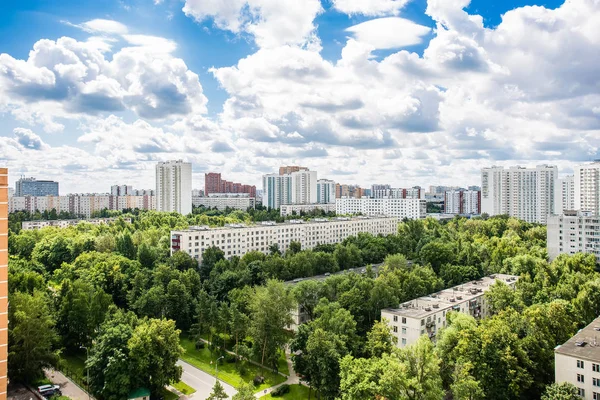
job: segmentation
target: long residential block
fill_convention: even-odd
[[[225,194],[215,195],[211,194],[210,196],[192,196],[192,205],[195,207],[216,208],[221,211],[228,208],[242,210],[246,210],[249,208],[255,208],[255,198],[251,197],[247,194]]]
[[[278,244],[280,251],[286,251],[292,241],[301,243],[302,249],[309,249],[319,244],[333,244],[342,242],[346,238],[365,232],[375,235],[387,235],[397,233],[398,218],[374,217],[358,217],[354,218],[315,219],[310,221],[295,220],[285,223],[277,224],[273,222],[265,222],[255,225],[236,224],[218,228],[210,228],[206,226],[191,227],[187,230],[171,231],[171,253],[183,250],[201,263],[204,251],[210,247],[216,246],[225,253],[225,257],[241,256],[252,251],[257,251],[269,254],[271,244]]]
[[[108,224],[117,221],[120,217],[116,218],[108,218],[82,219],[51,220],[22,221],[22,230],[32,230],[41,229],[47,227],[53,227],[64,228],[72,226],[77,226],[80,222],[84,221],[93,225],[99,225]],[[124,222],[131,223],[131,218],[123,218]]]
[[[581,330],[565,343],[555,348],[555,383],[566,382],[575,385],[578,389],[578,393],[581,398],[587,400],[600,400],[600,316],[590,324]]]
[[[336,199],[336,213],[343,215],[360,214],[369,216],[378,215],[383,215],[387,217],[395,217],[398,219],[425,219],[427,214],[426,200],[419,199],[387,198],[369,198],[365,197],[361,198],[343,197]]]
[[[389,308],[381,310],[381,318],[386,320],[397,340],[397,346],[402,347],[415,343],[421,335],[427,334],[431,339],[435,338],[437,331],[446,326],[447,313],[452,311],[461,312],[477,318],[483,318],[489,315],[489,308],[484,295],[496,281],[500,280],[513,288],[518,280],[517,276],[501,274],[495,274],[422,297],[417,298],[401,304],[398,308]]]
[[[327,213],[336,211],[336,207],[335,203],[326,204],[325,203],[321,204],[300,204],[280,205],[280,215],[284,217],[296,213],[296,215],[301,215],[301,213],[309,213],[317,210],[321,210]]]

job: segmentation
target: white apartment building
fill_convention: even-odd
[[[203,206],[207,208],[216,208],[219,210],[224,210],[227,208],[243,210],[245,211],[249,208],[255,208],[255,198],[246,193],[238,193],[216,194],[212,193],[208,196],[192,196],[192,203],[194,207],[198,207]]]
[[[335,191],[336,185],[333,180],[323,179],[319,179],[317,182],[317,203],[322,204],[335,204],[336,195]]]
[[[331,244],[338,243],[350,236],[354,236],[361,232],[366,232],[376,235],[389,235],[397,232],[397,219],[381,217],[377,218],[358,217],[354,218],[315,219],[308,222],[297,220],[279,224],[272,222],[266,222],[255,225],[231,225],[220,228],[210,228],[206,226],[191,227],[187,230],[171,231],[171,252],[182,251],[187,253],[201,263],[203,251],[215,245],[225,253],[225,257],[242,256],[251,251],[258,251],[268,254],[271,245],[278,244],[280,251],[286,251],[292,241],[300,242],[303,249],[309,249],[319,244]]]
[[[152,210],[156,208],[156,200],[155,196],[143,195],[145,196],[113,196],[106,194],[72,194],[65,196],[37,196],[13,197],[9,199],[9,212],[26,211],[33,213],[37,211],[42,212],[56,210],[57,214],[62,211],[69,212],[85,218],[90,218],[93,213],[97,211],[101,211],[105,209],[122,211],[126,209],[136,209]]]
[[[557,182],[557,166],[540,165],[533,168],[526,168],[517,166],[506,169],[499,167],[482,168],[481,212],[493,215],[507,214],[525,221],[545,224],[548,216],[554,213],[555,207],[555,193]]]
[[[567,382],[572,384],[578,388],[579,395],[582,399],[589,400],[600,400],[600,317],[581,330],[565,343],[555,348],[555,382],[559,383],[563,382]]]
[[[561,214],[564,210],[576,210],[575,201],[575,180],[574,176],[567,176],[562,178],[557,179],[557,183],[555,193],[555,208],[554,212],[557,214]]]
[[[452,311],[461,312],[477,318],[486,318],[489,313],[489,308],[484,296],[485,292],[498,280],[502,281],[514,289],[518,276],[496,274],[447,289],[403,303],[396,309],[389,308],[381,310],[381,319],[385,319],[397,341],[397,347],[404,347],[415,343],[421,335],[427,334],[429,338],[434,339],[439,329],[446,327],[447,314]]]
[[[469,190],[454,190],[445,192],[445,214],[464,214],[477,215],[481,213],[480,203],[481,195],[481,191]]]
[[[336,199],[336,213],[342,215],[360,214],[370,216],[379,215],[383,215],[387,217],[394,217],[398,219],[425,219],[427,214],[426,201],[421,199],[371,198],[365,197],[361,198],[343,197]]]
[[[600,161],[596,161],[590,164],[582,165],[576,167],[574,172],[575,192],[575,205],[574,210],[591,211],[596,215],[600,215]]]
[[[262,204],[267,207],[275,209],[279,208],[283,204],[312,204],[317,203],[317,171],[303,170],[282,175],[276,174],[263,175],[263,191]]]
[[[192,164],[178,159],[178,161],[159,162],[156,166],[156,185],[157,211],[176,212],[186,215],[192,212]]]
[[[425,199],[425,192],[420,187],[404,188],[391,188],[390,185],[372,185],[371,190],[371,198],[383,198],[406,199]]]
[[[53,227],[64,228],[72,226],[77,226],[80,222],[84,221],[93,225],[97,225],[108,224],[114,222],[120,218],[98,218],[94,219],[84,219],[50,220],[28,221],[22,221],[22,230],[34,230],[41,229],[47,227]],[[128,223],[132,223],[130,218],[124,218],[123,220]]]
[[[134,195],[133,194],[133,187],[130,185],[112,185],[111,188],[111,195],[116,196]]]
[[[325,203],[323,204],[304,204],[282,205],[280,207],[280,215],[284,217],[290,215],[294,215],[294,213],[299,216],[302,212],[307,213],[312,212],[316,210],[322,210],[327,213],[336,211],[336,203],[331,203],[329,204]]]
[[[560,254],[575,254],[580,252],[594,254],[598,263],[600,263],[600,217],[588,211],[566,211],[561,215],[553,215],[548,218],[547,231],[547,248],[549,257],[552,261]]]

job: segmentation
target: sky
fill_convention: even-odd
[[[21,175],[60,181],[61,194],[73,192],[108,192],[112,184],[127,184],[139,188],[153,188],[155,162],[180,158],[193,163],[193,188],[203,188],[204,172],[221,172],[225,179],[261,186],[261,175],[276,172],[280,165],[301,165],[317,171],[319,177],[367,187],[375,183],[388,183],[395,187],[479,184],[482,166],[557,164],[561,176],[573,172],[573,166],[600,158],[600,0],[198,0],[109,0],[87,1],[10,0],[2,2],[0,17],[0,165],[9,167],[11,185]]]

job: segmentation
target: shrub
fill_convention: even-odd
[[[228,354],[225,359],[227,363],[235,363],[236,361],[236,356],[234,355]]]
[[[282,396],[290,392],[290,386],[287,384],[283,384],[271,392],[271,396],[273,397],[277,397]]]
[[[253,380],[254,385],[257,386],[262,385],[260,384],[264,383],[264,377],[262,376],[255,376]]]
[[[196,340],[195,346],[196,350],[204,349],[206,345],[204,341],[200,340],[198,340],[197,342]]]

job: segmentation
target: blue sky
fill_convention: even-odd
[[[202,187],[202,171],[221,171],[229,178],[257,184],[261,176],[282,164],[301,163],[319,171],[319,176],[365,185],[380,181],[398,186],[478,183],[478,169],[481,165],[555,163],[567,174],[575,163],[597,157],[599,116],[598,79],[593,66],[600,41],[593,28],[599,5],[591,0],[555,1],[417,0],[306,0],[300,8],[294,0],[231,0],[232,8],[195,0],[23,1],[4,2],[0,16],[0,105],[0,157],[14,172],[11,181],[21,174],[61,180],[65,191],[105,191],[113,183],[151,186],[154,162],[171,158],[187,158],[195,164],[194,186]],[[577,66],[566,61],[577,57]]]

